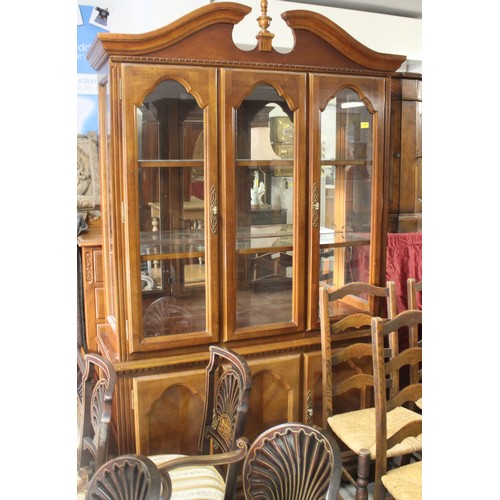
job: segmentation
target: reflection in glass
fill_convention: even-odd
[[[237,328],[292,321],[293,255],[293,192],[294,168],[293,115],[284,99],[270,85],[259,85],[245,99],[237,111],[236,160],[236,196],[237,238],[236,242],[237,266],[237,301],[236,322]]]
[[[182,84],[168,79],[157,86],[137,109],[137,129],[139,149],[138,179],[140,231],[141,276],[144,336],[168,335],[206,330],[205,249],[205,196],[203,134],[203,112],[192,95],[188,94]]]
[[[365,104],[353,89],[344,89],[332,99],[321,113],[321,175],[320,204],[323,208],[320,215],[321,233],[320,281],[326,282],[337,287],[353,281],[369,281],[369,259],[371,219],[372,165],[373,118]]]

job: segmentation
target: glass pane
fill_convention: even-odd
[[[331,100],[321,114],[321,195],[320,204],[322,208],[320,216],[321,234],[320,281],[326,282],[337,287],[353,281],[369,281],[369,261],[371,218],[373,118],[365,104],[352,89],[344,89],[336,97]]]
[[[141,279],[143,302],[143,321],[145,337],[183,333],[205,330],[205,264],[202,257],[194,258],[184,259],[163,259],[143,260],[141,268]],[[164,292],[158,295],[157,291]]]
[[[137,110],[139,160],[197,159],[204,159],[203,144],[203,112],[192,95],[188,93],[180,83],[168,79],[159,84],[155,90],[146,97],[143,103]]]
[[[137,109],[139,156],[138,178],[142,299],[144,336],[155,336],[206,330],[205,247],[205,234],[204,227],[205,215],[203,129],[203,113],[192,96],[186,93],[183,86],[173,80],[161,83]]]
[[[236,244],[237,260],[237,301],[236,322],[237,328],[292,321],[293,223],[293,160],[294,156],[293,127],[293,115],[284,99],[269,85],[259,85],[244,101],[237,111],[237,149],[236,178],[237,240]]]

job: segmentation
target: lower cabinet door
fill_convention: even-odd
[[[263,431],[279,423],[297,421],[299,420],[300,393],[300,370],[301,354],[293,354],[258,358],[248,360],[252,375],[252,387],[250,395],[249,411],[245,428],[245,435],[251,442]]]
[[[179,454],[198,454],[198,439],[200,432],[203,413],[205,394],[205,380],[206,372],[204,368],[189,371],[137,377],[133,378],[133,398],[136,445],[136,452],[145,455],[149,455],[165,453]]]
[[[203,413],[205,393],[205,368],[195,370],[146,376],[133,377],[133,399],[136,452],[145,455],[167,453],[198,454],[198,441]],[[293,354],[258,358],[248,360],[252,375],[252,386],[248,413],[244,434],[251,442],[263,431],[279,423],[300,420],[300,392],[301,354]]]

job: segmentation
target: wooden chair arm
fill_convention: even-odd
[[[169,461],[163,464],[159,464],[158,468],[162,474],[181,467],[194,466],[213,466],[234,463],[244,459],[248,451],[249,445],[248,440],[243,437],[236,440],[237,449],[231,451],[226,453],[222,453],[207,455],[195,455],[176,458]]]

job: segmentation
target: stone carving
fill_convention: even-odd
[[[94,209],[99,206],[100,202],[99,162],[98,161],[97,136],[96,132],[89,132],[86,134],[78,134],[77,139],[77,209],[80,210]]]

